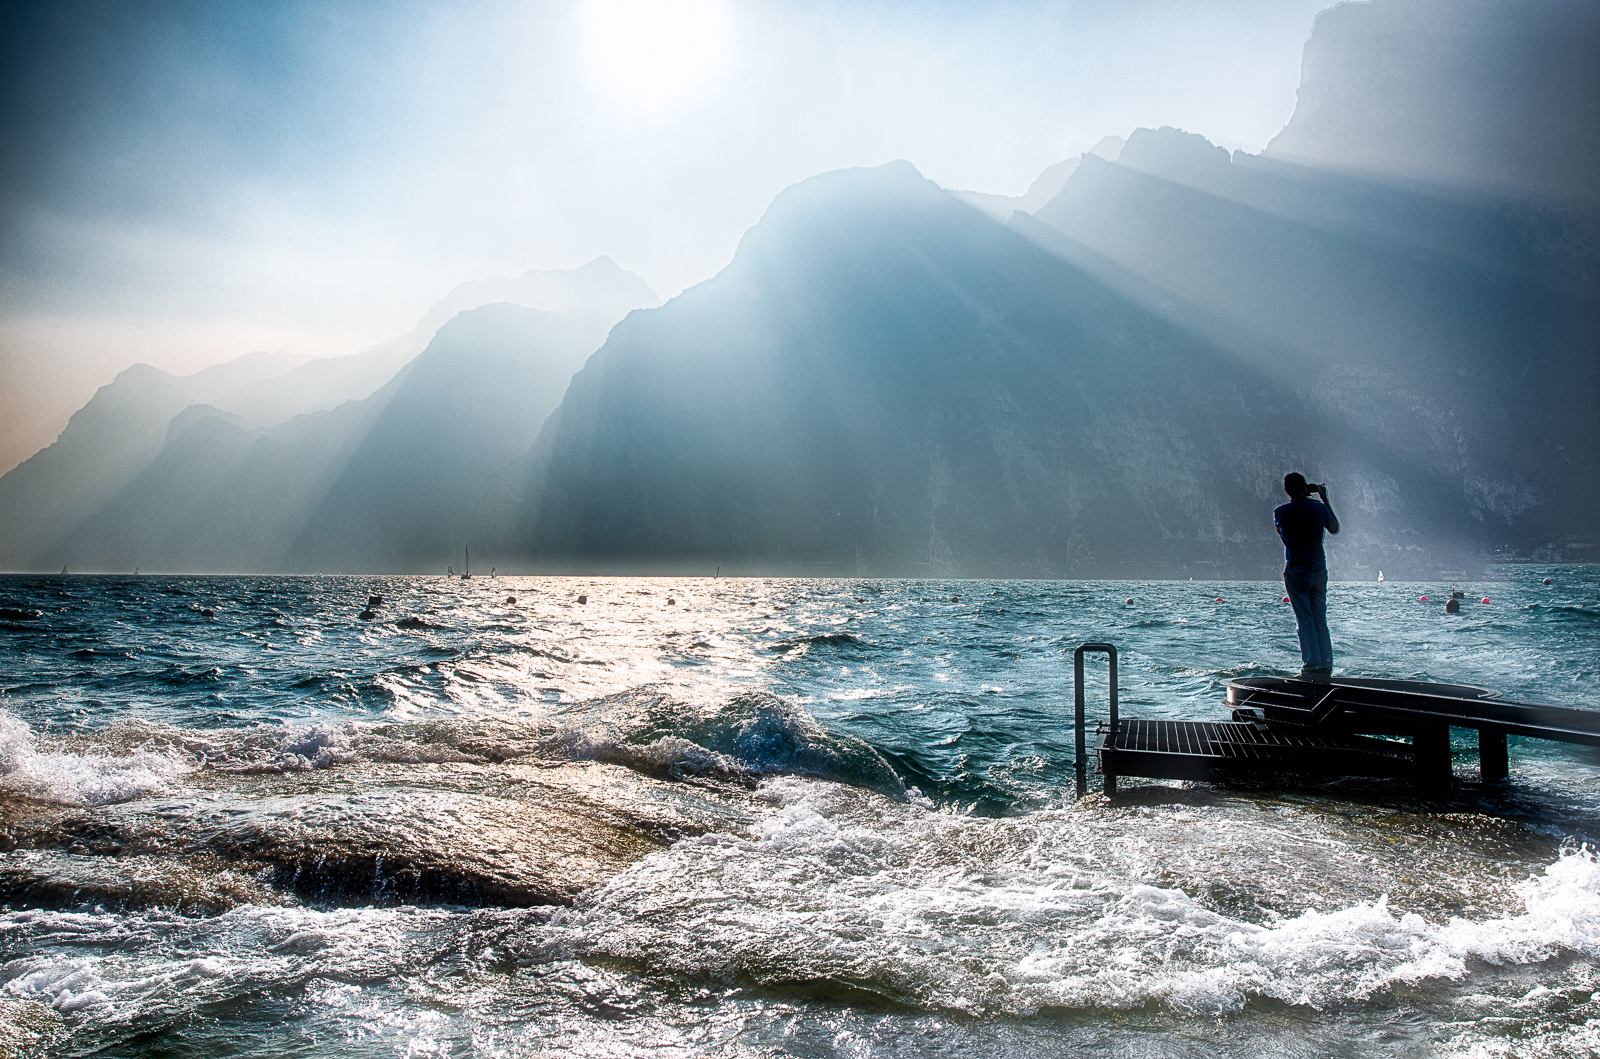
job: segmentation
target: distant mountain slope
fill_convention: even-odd
[[[38,557],[46,564],[62,565],[69,559],[47,549],[51,542],[111,499],[161,452],[170,420],[195,400],[172,375],[141,363],[122,372],[73,415],[58,440],[0,478],[0,567],[25,570]]]
[[[634,309],[656,306],[661,301],[640,276],[623,270],[604,255],[575,270],[531,270],[515,278],[500,277],[460,284],[446,297],[431,307],[411,332],[362,353],[346,357],[314,359],[286,373],[242,385],[214,396],[214,403],[239,415],[254,425],[269,426],[308,412],[330,409],[346,401],[368,397],[425,348],[442,325],[462,311],[502,302],[561,314],[596,332],[596,347],[610,326]]]
[[[349,402],[332,411],[312,413],[265,432],[247,429],[232,415],[207,406],[192,406],[174,419],[162,451],[115,496],[53,544],[54,554],[68,555],[83,570],[119,570],[270,573],[303,570],[318,572],[313,559],[308,566],[297,566],[292,546],[303,529],[308,511],[320,502],[400,383],[396,381],[365,400]]]

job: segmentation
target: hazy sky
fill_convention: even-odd
[[[905,158],[945,187],[1020,194],[1045,166],[1138,126],[1178,125],[1228,147],[1259,151],[1292,115],[1302,47],[1323,0],[1152,0],[1008,3],[564,0],[226,2],[64,0],[7,6],[0,29],[0,472],[49,441],[92,391],[135,360],[183,373],[260,348],[337,356],[404,332],[458,281],[579,265],[605,253],[668,297],[725,266],[741,236],[783,187],[822,171]]]

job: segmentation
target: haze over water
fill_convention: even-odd
[[[1600,954],[1600,872],[1583,846],[1600,833],[1600,762],[1590,752],[1513,741],[1510,784],[1481,785],[1471,740],[1458,740],[1454,791],[1376,782],[1220,785],[1133,782],[1118,801],[1072,799],[1071,647],[1087,639],[1118,644],[1125,716],[1223,719],[1221,678],[1296,669],[1292,619],[1272,582],[1037,582],[700,579],[11,577],[0,582],[0,605],[43,611],[0,628],[6,911],[0,918],[0,991],[10,1020],[52,1037],[60,1054],[657,1055],[1419,1054],[1582,1055],[1599,1046],[1593,960]],[[1448,584],[1335,584],[1329,609],[1340,673],[1478,683],[1516,699],[1590,708],[1600,626],[1600,568],[1513,566],[1467,592],[1461,615],[1442,613]],[[1091,664],[1091,722],[1104,713],[1104,666]]]

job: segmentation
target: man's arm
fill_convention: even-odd
[[[1317,486],[1320,499],[1327,511],[1328,520],[1327,529],[1330,534],[1337,535],[1340,531],[1340,523],[1329,502],[1326,483]]]

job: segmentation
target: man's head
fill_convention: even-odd
[[[1310,490],[1307,481],[1303,474],[1299,472],[1290,472],[1284,476],[1283,483],[1284,492],[1292,499],[1302,499],[1308,497]]]

